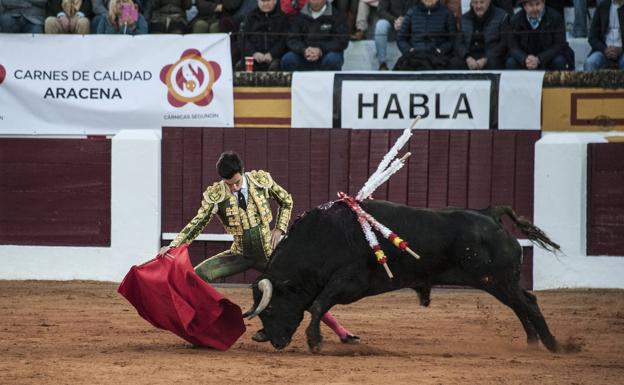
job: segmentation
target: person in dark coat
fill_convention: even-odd
[[[551,8],[545,6],[544,0],[520,0],[523,9],[514,15],[511,20],[511,32],[508,39],[509,53],[506,63],[506,69],[553,70],[566,70],[569,65],[563,52],[566,48],[565,26],[562,16]]]
[[[243,56],[254,58],[253,71],[280,71],[280,59],[286,51],[286,35],[288,31],[288,18],[277,5],[277,0],[257,0],[258,6],[245,17],[242,38],[242,45]],[[240,61],[237,65],[237,70],[243,70],[245,66],[244,61]]]
[[[186,32],[188,23],[186,14],[186,10],[192,6],[191,0],[152,0],[151,18],[149,21],[149,25],[150,33],[159,33],[182,34]]]
[[[462,16],[461,23],[461,30],[455,43],[455,56],[452,62],[451,68],[476,70],[489,69],[503,69],[505,65],[504,60],[507,48],[506,35],[509,30],[509,16],[504,10],[493,5],[490,0],[471,0],[471,9]]]
[[[376,53],[379,64],[379,70],[389,70],[386,62],[387,52],[387,44],[390,36],[395,36],[401,28],[403,20],[409,8],[414,2],[420,0],[379,0],[377,14],[379,18],[376,23],[374,40],[375,40]]]
[[[234,13],[238,10],[242,3],[242,0],[197,0],[197,4],[198,14],[191,23],[191,27],[192,33],[217,33],[222,32],[226,33],[235,31],[237,27],[234,22],[233,17]]]
[[[344,14],[336,9],[326,0],[310,0],[292,20],[287,40],[287,46],[289,50],[282,59],[282,70],[287,71],[318,70],[327,70],[340,71],[344,62],[344,51],[349,44],[346,22]]]
[[[398,47],[402,54],[394,69],[402,70],[446,69],[452,54],[455,38],[457,31],[455,18],[452,12],[437,0],[423,0],[410,7],[402,23],[397,39]]]
[[[600,2],[597,7],[591,25],[589,35],[589,41],[592,51],[584,64],[584,70],[589,71],[598,70],[610,66],[616,66],[621,69],[624,69],[624,57],[623,53],[624,33],[624,0],[610,0]]]

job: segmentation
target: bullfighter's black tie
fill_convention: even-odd
[[[243,192],[242,194],[242,190],[237,193],[238,197],[238,206],[244,210],[248,209],[247,208],[247,204]]]

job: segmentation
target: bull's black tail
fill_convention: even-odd
[[[560,246],[549,238],[543,231],[526,219],[520,216],[517,216],[511,207],[507,206],[498,206],[496,207],[490,207],[481,211],[485,214],[493,218],[498,222],[501,223],[501,218],[503,215],[507,215],[527,238],[541,247],[546,250],[553,252],[560,250]]]

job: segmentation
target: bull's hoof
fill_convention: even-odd
[[[311,353],[316,354],[320,353],[321,351],[321,344],[317,344],[319,345],[313,345],[315,346],[309,345],[309,349]]]
[[[315,336],[308,336],[307,341],[307,342],[310,352],[315,353],[319,353],[321,350],[322,341],[322,337],[321,335],[317,335]]]
[[[552,353],[560,353],[564,351],[557,341],[553,338],[552,339],[548,339],[542,340],[542,342],[548,350]]]
[[[531,338],[527,338],[527,345],[532,348],[539,347],[540,340],[538,339]]]

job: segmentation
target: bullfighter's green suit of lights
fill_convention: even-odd
[[[280,205],[277,213],[276,228],[285,233],[290,219],[293,203],[291,195],[283,188],[273,181],[269,173],[261,170],[243,173],[247,181],[248,190],[247,209],[243,210],[238,204],[236,196],[232,194],[223,180],[215,183],[204,191],[201,206],[196,215],[184,228],[170,245],[176,247],[184,243],[190,244],[201,232],[216,213],[227,233],[232,234],[234,239],[231,248],[208,259],[199,264],[195,269],[198,275],[206,281],[213,281],[219,278],[230,276],[252,268],[263,271],[268,258],[272,254],[270,223],[273,218],[268,198],[274,199]]]

